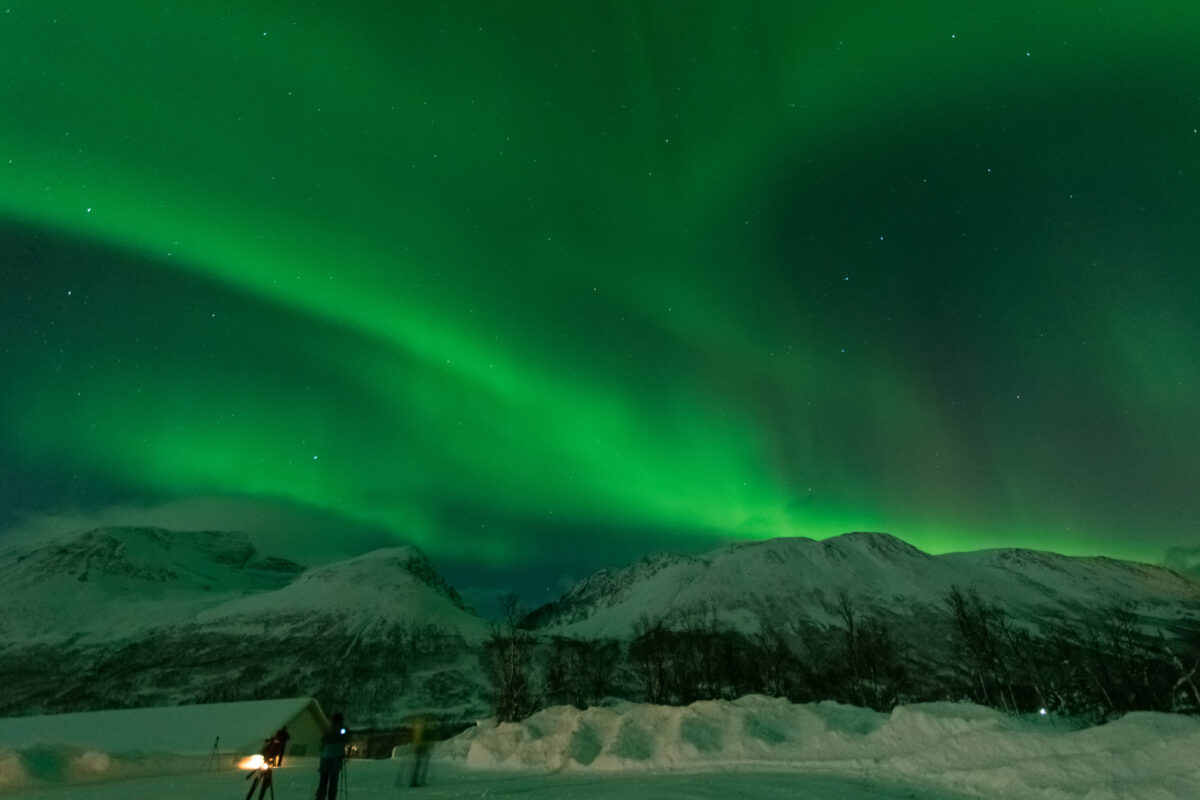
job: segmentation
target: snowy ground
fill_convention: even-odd
[[[428,785],[416,790],[407,787],[409,762],[351,762],[347,798],[396,798],[411,793],[428,800],[461,800],[467,798],[526,798],[532,800],[630,800],[634,798],[742,798],[826,800],[962,800],[963,795],[875,784],[859,779],[768,771],[725,770],[715,773],[631,774],[538,774],[465,770],[460,766],[435,764],[430,773]],[[14,800],[209,800],[216,798],[243,800],[250,785],[241,774],[229,771],[181,776],[167,776],[25,791],[14,796]],[[316,761],[305,760],[276,771],[274,790],[278,800],[311,799],[317,784]]]
[[[579,711],[565,706],[546,710],[517,725],[482,724],[437,747],[423,796],[433,798],[522,797],[531,800],[632,800],[636,798],[825,798],[829,800],[962,800],[966,798],[1019,798],[1023,800],[1181,800],[1200,796],[1200,719],[1164,714],[1133,714],[1106,726],[1079,730],[1049,718],[1017,719],[972,705],[936,704],[902,707],[888,715],[831,703],[799,705],[761,696],[730,702],[704,702],[681,708],[628,704]],[[251,783],[227,764],[215,765],[198,756],[188,759],[91,753],[46,747],[0,753],[0,789],[24,800],[206,800],[245,797]],[[348,761],[348,798],[384,798],[411,791],[406,785],[412,757],[401,751],[393,761]],[[312,797],[316,783],[316,761],[299,759],[275,771],[275,795],[282,800]]]

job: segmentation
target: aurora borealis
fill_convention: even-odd
[[[416,544],[437,559],[499,570],[583,571],[661,549],[706,547],[728,540],[883,529],[932,552],[1012,545],[1158,561],[1166,547],[1195,545],[1200,504],[1200,5],[1159,0],[1113,3],[514,2],[98,3],[34,0],[0,5],[0,337],[0,527],[18,529],[40,515],[95,514],[114,507],[264,504],[331,521],[342,536]]]

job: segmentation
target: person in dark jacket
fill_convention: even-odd
[[[260,752],[264,762],[269,765],[273,765],[276,752],[277,742],[273,737],[265,740]]]
[[[286,750],[286,746],[290,736],[286,726],[282,726],[280,730],[275,733],[273,738],[274,746],[273,750],[274,754],[274,766],[282,766],[282,759]]]
[[[319,782],[315,800],[337,800],[337,789],[345,755],[345,749],[348,736],[342,713],[336,713],[330,718],[331,728],[323,735],[319,763]]]

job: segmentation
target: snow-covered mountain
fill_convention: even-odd
[[[445,627],[476,641],[485,627],[418,549],[408,547],[382,549],[355,558],[306,570],[292,561],[260,554],[243,533],[189,532],[127,527],[98,529],[27,550],[13,550],[0,554],[0,580],[8,590],[0,599],[0,636],[6,641],[57,641],[67,637],[87,643],[141,635],[154,630],[200,624],[221,624],[333,617],[346,619],[367,614],[376,623]]]
[[[420,551],[409,546],[378,550],[343,561],[306,570],[288,584],[274,591],[248,594],[216,604],[198,613],[194,619],[198,624],[222,625],[269,620],[273,626],[284,622],[307,624],[320,617],[344,619],[368,617],[372,626],[435,626],[451,630],[473,643],[478,642],[485,632],[485,625],[465,604],[455,590],[446,583]]]
[[[0,554],[0,699],[0,715],[132,706],[315,695],[327,708],[350,712],[358,725],[393,723],[412,710],[435,710],[464,719],[487,714],[486,683],[478,655],[489,630],[415,547],[390,548],[311,568],[261,554],[244,534],[107,527]],[[656,555],[624,568],[600,571],[526,619],[546,643],[556,636],[631,641],[644,620],[700,631],[716,628],[753,634],[768,626],[801,648],[840,631],[843,597],[860,616],[882,621],[922,665],[945,665],[951,656],[947,596],[954,587],[1003,608],[1013,621],[1033,631],[1093,624],[1100,613],[1115,607],[1133,608],[1148,632],[1173,637],[1200,636],[1200,584],[1170,569],[1104,558],[1076,558],[1029,550],[994,550],[933,556],[887,534],[852,533],[822,541],[794,538],[735,544],[702,556]]]
[[[1200,582],[1200,547],[1174,547],[1167,550],[1162,565],[1187,575]]]
[[[481,688],[474,655],[487,625],[469,609],[420,551],[410,547],[387,548],[344,561],[310,568],[259,553],[244,534],[217,532],[181,532],[144,528],[104,528],[0,554],[0,581],[7,591],[0,595],[0,673],[7,686],[0,713],[309,695],[345,709],[364,707],[387,695],[381,714],[404,704],[479,709]]]
[[[1030,623],[1082,618],[1100,609],[1116,606],[1135,606],[1140,617],[1170,628],[1200,614],[1200,585],[1166,568],[1105,558],[1079,558],[1038,551],[1010,549],[930,555],[888,534],[859,532],[820,541],[804,538],[786,538],[735,544],[701,556],[652,556],[628,567],[602,571],[578,583],[563,598],[532,613],[527,622],[549,633],[588,637],[631,638],[639,618],[659,619],[677,627],[706,614],[732,629],[753,633],[765,623],[787,627],[799,620],[820,627],[839,623],[839,596],[847,596],[859,612],[919,624],[934,615],[945,616],[946,598],[953,587],[975,592],[986,602],[1003,606],[1014,618]]]
[[[88,643],[138,635],[155,628],[186,623],[202,610],[234,597],[278,590],[299,576],[304,569],[291,561],[261,555],[244,534],[208,532],[173,532],[159,528],[100,528],[30,548],[11,549],[0,554],[0,583],[7,588],[0,598],[0,636],[5,641],[59,641],[68,636]]]

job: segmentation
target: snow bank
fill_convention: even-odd
[[[459,760],[476,769],[595,771],[640,771],[751,768],[791,769],[915,783],[979,796],[1099,800],[1163,800],[1195,796],[1200,774],[1194,755],[1200,747],[1200,720],[1176,715],[1137,713],[1105,726],[1078,730],[1052,718],[1020,719],[970,704],[937,703],[898,707],[890,715],[829,702],[797,705],[781,699],[752,696],[733,701],[699,702],[683,708],[632,704],[582,710],[566,707],[549,708],[520,723],[483,722],[439,747],[438,758]]]
[[[0,749],[0,793],[7,793],[38,786],[66,784],[70,785],[156,775],[186,773],[203,771],[208,765],[205,758],[155,753],[128,753],[114,754],[94,750],[64,746],[34,746],[21,749]]]

